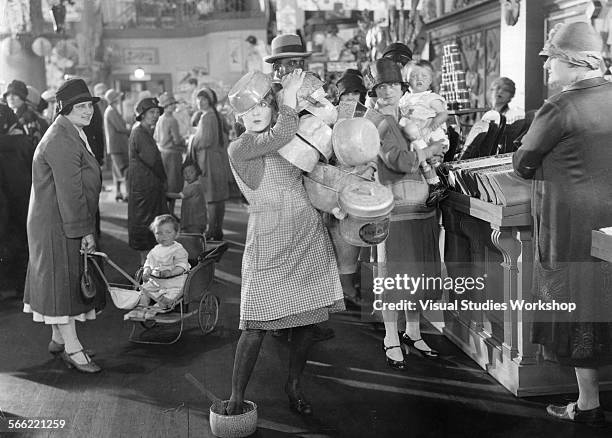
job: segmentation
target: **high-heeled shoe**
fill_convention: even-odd
[[[51,340],[48,346],[48,349],[49,353],[55,356],[63,352],[64,350],[64,344],[58,343],[53,340]],[[93,357],[97,354],[94,350],[90,349],[83,349],[84,353],[88,355],[89,357]]]
[[[400,345],[391,346],[387,347],[384,343],[384,340],[383,343],[383,350],[385,354],[386,361],[389,366],[394,369],[401,370],[405,369],[406,365],[404,357],[401,361],[395,360],[389,357],[386,353],[387,351],[392,349],[399,348],[402,353],[402,358],[403,356],[403,350],[402,350]]]
[[[400,336],[400,342],[405,345],[413,348],[425,357],[431,358],[435,358],[439,357],[439,352],[436,350],[429,347],[431,349],[426,350],[419,348],[415,345],[418,341],[422,341],[425,343],[422,338],[414,340],[408,336],[406,332],[398,332]]]
[[[285,391],[289,400],[289,406],[291,410],[301,415],[309,416],[313,414],[311,404],[300,394],[294,393],[291,391],[289,391],[289,385],[285,385]]]
[[[82,350],[69,354],[64,351],[60,354],[62,355],[60,356],[68,368],[75,368],[79,371],[85,373],[99,373],[102,369],[90,359],[90,357]],[[83,353],[87,361],[87,364],[79,364],[70,357],[79,353]]]

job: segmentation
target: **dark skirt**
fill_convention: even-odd
[[[379,276],[396,278],[398,275],[403,278],[405,276],[416,278],[429,279],[439,279],[441,275],[441,261],[438,244],[439,227],[436,215],[425,219],[415,219],[399,221],[391,221],[389,229],[389,235],[383,246],[379,244],[378,251],[384,250],[384,255],[379,254],[378,258],[379,262]],[[417,290],[385,290],[384,301],[398,302],[405,299],[410,301],[431,299],[432,300],[439,300],[442,295],[441,283],[431,281],[428,286]],[[385,260],[384,265],[380,264],[380,260]]]

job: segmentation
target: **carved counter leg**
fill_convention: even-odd
[[[518,238],[517,233],[513,228],[499,227],[501,228],[493,228],[491,234],[491,239],[495,247],[499,249],[503,257],[502,267],[504,272],[503,282],[504,294],[504,301],[508,306],[504,313],[504,331],[503,352],[505,358],[512,359],[519,355],[518,347],[519,343],[518,330],[519,324],[518,311],[511,309],[510,302],[517,299],[518,295],[518,283],[519,283],[517,262],[521,252],[521,242]]]
[[[533,263],[534,252],[533,239],[533,233],[531,227],[518,227],[518,237],[521,243],[521,254],[518,261],[519,275],[517,294],[517,299],[522,300],[532,300],[532,285]],[[519,357],[514,359],[521,364],[533,364],[537,363],[538,346],[532,343],[530,338],[532,321],[531,312],[527,312],[523,311],[518,314],[519,323],[518,328],[518,345]]]
[[[460,220],[460,227],[464,234],[468,236],[471,262],[471,269],[466,275],[473,278],[482,277],[486,273],[485,268],[485,248],[488,237],[483,232],[483,221],[466,216]],[[479,310],[461,312],[467,319],[472,321],[472,327],[478,331],[482,331],[483,327],[483,312]],[[473,301],[481,301],[482,295],[479,291],[476,296],[472,291],[462,298],[468,298]]]

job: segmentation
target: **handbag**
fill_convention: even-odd
[[[88,269],[88,257],[87,253],[83,253],[84,261],[84,268],[83,273],[81,277],[80,288],[82,300],[86,303],[91,303],[95,298],[97,294],[97,289],[93,277],[91,273]]]

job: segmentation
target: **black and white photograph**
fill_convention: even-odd
[[[96,438],[135,437],[383,438],[607,438],[612,437],[612,0],[0,0],[0,437]]]

